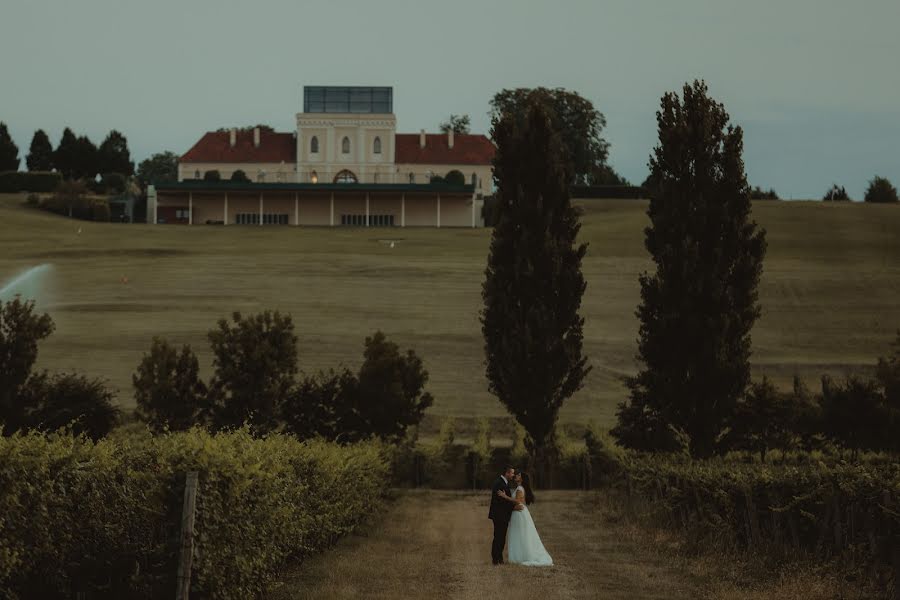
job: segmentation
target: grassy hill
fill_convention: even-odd
[[[41,345],[39,367],[80,371],[109,378],[124,408],[133,405],[130,376],[155,334],[195,348],[208,375],[211,359],[205,337],[217,320],[232,313],[276,309],[292,314],[300,341],[301,370],[308,371],[344,364],[356,368],[361,361],[363,338],[377,329],[422,356],[431,375],[429,387],[436,397],[433,416],[499,416],[506,413],[486,391],[479,321],[480,289],[491,232],[487,229],[356,229],[121,225],[75,221],[24,207],[22,195],[0,195],[0,284],[35,264],[51,263],[53,269],[39,300],[58,325],[55,334]],[[754,331],[754,369],[786,387],[796,372],[816,387],[819,375],[869,367],[877,355],[886,353],[900,323],[900,207],[819,202],[758,202],[753,217],[768,230],[769,249],[761,289],[763,316]],[[634,312],[639,296],[637,275],[651,265],[643,245],[645,201],[586,201],[582,238],[590,244],[584,267],[588,285],[584,304],[586,352],[594,367],[583,390],[562,409],[563,422],[612,424],[616,404],[625,396],[620,377],[634,372],[637,328]]]

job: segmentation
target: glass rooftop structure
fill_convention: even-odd
[[[303,113],[346,113],[369,114],[392,114],[392,87],[348,86],[304,86],[303,91]]]

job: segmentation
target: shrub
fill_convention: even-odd
[[[28,407],[29,412],[26,419],[26,428],[53,432],[61,428],[66,428],[76,435],[84,434],[94,441],[106,437],[119,422],[119,410],[113,405],[114,395],[108,388],[104,380],[98,378],[90,379],[83,375],[68,373],[49,375],[45,372],[31,377],[25,387],[22,394],[23,404]]]
[[[330,440],[347,443],[370,437],[364,424],[356,409],[356,403],[358,396],[358,380],[354,374],[346,369],[338,372],[330,371],[307,377],[294,388],[282,406],[281,415],[285,430],[302,439],[307,439],[318,436]]]
[[[49,193],[54,191],[62,180],[61,174],[53,172],[24,172],[10,171],[8,172],[0,172],[0,193],[36,192],[41,193]]]
[[[870,181],[864,197],[865,202],[874,203],[894,203],[898,202],[898,194],[896,189],[887,178],[876,176]]]
[[[132,379],[139,418],[149,424],[150,428],[158,433],[165,430],[178,431],[188,429],[200,422],[207,391],[205,384],[199,378],[199,364],[196,356],[188,345],[183,346],[180,353],[164,340],[154,337],[149,353],[144,355]]]
[[[851,450],[855,459],[860,450],[880,450],[884,448],[886,441],[883,436],[885,420],[888,416],[885,410],[883,399],[875,382],[850,374],[843,383],[837,383],[826,376],[822,378],[822,425],[824,435],[841,447]]]
[[[204,181],[221,181],[221,176],[219,170],[209,170],[204,173],[204,178],[203,176]]]
[[[838,186],[837,184],[833,184],[831,188],[827,191],[823,198],[823,201],[849,201],[851,200],[848,194],[843,186]]]
[[[83,595],[93,598],[160,598],[174,590],[185,471],[199,470],[192,594],[202,598],[241,599],[260,596],[287,559],[300,560],[327,547],[377,510],[390,476],[384,448],[370,443],[345,448],[320,442],[302,443],[289,436],[276,435],[255,440],[247,429],[215,435],[197,429],[159,436],[133,435],[93,443],[83,437],[31,434],[0,439],[0,567],[0,597],[31,599]]]

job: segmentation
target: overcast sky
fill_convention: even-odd
[[[655,113],[661,94],[695,78],[705,78],[712,93],[745,130],[745,161],[750,182],[795,198],[820,197],[833,181],[844,185],[857,200],[875,173],[900,182],[900,0],[583,0],[503,0],[257,1],[155,0],[4,0],[0,20],[0,115],[19,146],[22,165],[34,130],[43,127],[56,145],[65,125],[99,143],[111,128],[125,133],[135,160],[166,149],[182,155],[205,131],[224,126],[267,123],[282,131],[293,131],[304,85],[392,85],[399,132],[433,131],[449,113],[470,114],[474,132],[489,132],[488,103],[494,92],[505,87],[559,86],[580,92],[607,116],[612,165],[634,183],[642,182],[656,137]]]

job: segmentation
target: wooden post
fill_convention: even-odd
[[[177,579],[176,600],[188,600],[190,591],[191,573],[194,544],[194,528],[196,499],[198,488],[198,471],[187,472],[186,479],[182,517],[180,554],[177,573]]]

